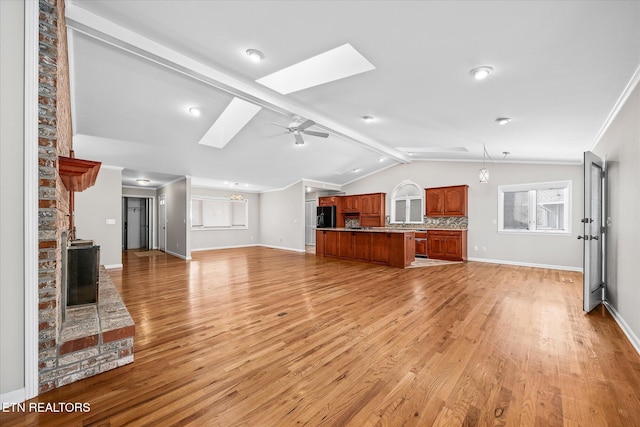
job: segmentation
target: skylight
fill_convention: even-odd
[[[223,148],[259,111],[261,107],[257,105],[239,98],[235,97],[229,104],[207,132],[198,143],[218,148]]]
[[[282,94],[287,94],[341,79],[375,69],[375,67],[354,48],[348,43],[288,67],[256,80],[259,83]]]

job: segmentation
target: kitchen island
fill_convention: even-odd
[[[411,265],[415,258],[415,230],[391,229],[379,227],[381,228],[325,228],[316,230],[316,255],[378,264],[401,268]]]

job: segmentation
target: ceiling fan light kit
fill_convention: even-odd
[[[292,133],[294,136],[296,145],[303,145],[305,142],[302,136],[302,134],[323,138],[327,138],[329,134],[325,132],[306,130],[317,123],[312,120],[307,120],[301,123],[300,122],[302,119],[296,115],[293,119],[295,121],[286,126],[280,125],[280,124],[271,122],[271,124],[282,127],[286,129],[286,133]]]

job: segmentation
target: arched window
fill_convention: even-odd
[[[424,190],[414,183],[408,180],[404,180],[394,188],[391,197],[391,223],[422,223],[424,215]]]

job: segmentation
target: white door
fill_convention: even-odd
[[[604,249],[603,204],[606,173],[603,160],[591,152],[584,152],[584,214],[582,219],[583,225],[583,234],[577,238],[582,239],[584,247],[583,258],[583,310],[589,312],[599,305],[604,300],[604,268],[605,254]]]
[[[159,250],[165,251],[166,247],[166,216],[165,195],[160,195],[158,199],[158,240]]]

